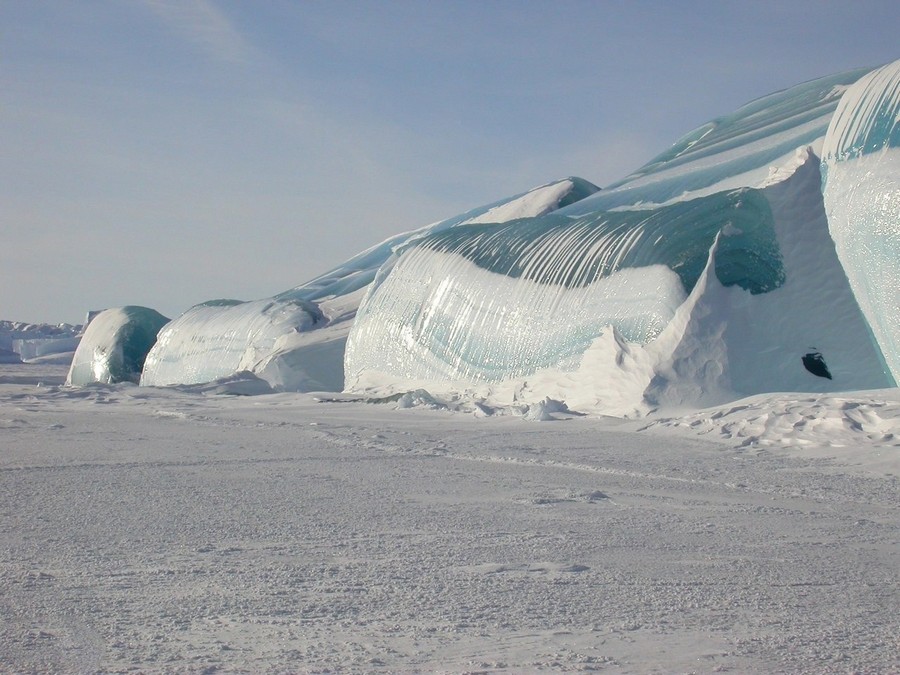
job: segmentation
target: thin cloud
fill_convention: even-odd
[[[150,8],[163,22],[213,59],[233,63],[248,64],[256,60],[255,50],[234,26],[227,16],[209,0],[143,0],[144,4]]]

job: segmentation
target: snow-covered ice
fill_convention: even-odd
[[[16,672],[696,672],[885,673],[900,670],[898,566],[900,395],[897,389],[840,395],[763,395],[683,416],[631,420],[576,416],[548,400],[539,410],[543,423],[421,395],[369,403],[346,396],[289,393],[233,396],[259,379],[249,375],[206,386],[163,388],[119,384],[64,388],[64,366],[0,365],[0,670]]]

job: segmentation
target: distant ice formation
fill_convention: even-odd
[[[314,280],[268,299],[251,302],[215,301],[194,307],[164,328],[145,361],[142,385],[201,383],[247,371],[274,390],[339,390],[385,398],[415,392],[500,405],[530,403],[605,414],[643,414],[655,409],[713,405],[751,394],[781,391],[823,392],[894,387],[900,377],[900,125],[900,64],[862,69],[821,78],[762,98],[696,129],[639,170],[602,190],[582,179],[570,177],[386,240]]]
[[[82,326],[63,323],[54,325],[19,322],[0,320],[0,363],[18,363],[22,362],[33,363],[57,363],[66,364],[70,363],[80,340]]]
[[[170,320],[152,309],[138,306],[127,306],[103,311],[96,315],[86,329],[73,358],[67,378],[67,384],[79,386],[94,383],[139,382],[146,356],[157,339],[157,332]]]

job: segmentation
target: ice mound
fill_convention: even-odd
[[[148,352],[156,341],[159,330],[170,320],[152,309],[136,306],[127,306],[120,308],[108,309],[97,314],[88,326],[74,355],[66,381],[67,385],[81,386],[92,383],[139,382]]]

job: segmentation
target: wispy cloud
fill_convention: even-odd
[[[235,27],[229,18],[210,0],[142,0],[163,22],[213,59],[233,63],[247,64],[256,60],[257,54],[252,46]]]

